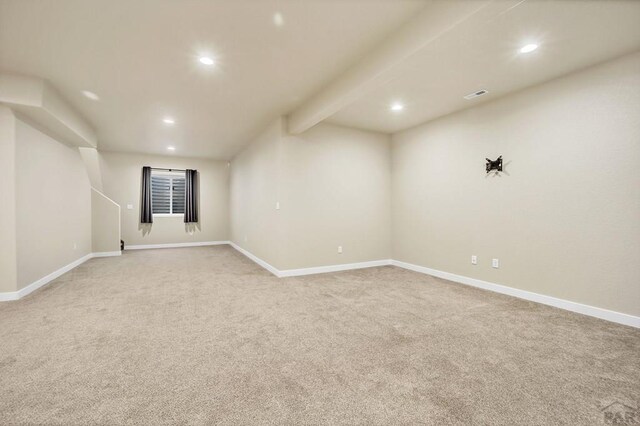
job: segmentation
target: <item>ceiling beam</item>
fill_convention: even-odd
[[[343,74],[309,99],[289,115],[288,129],[291,134],[302,133],[350,104],[372,89],[385,82],[385,73],[394,66],[420,50],[444,34],[456,27],[494,1],[492,0],[476,1],[437,1],[432,3],[362,60],[349,69]]]
[[[0,104],[4,104],[27,118],[42,129],[47,131],[55,138],[70,145],[97,148],[97,134],[91,125],[64,100],[48,81],[40,78],[9,74],[0,74]]]

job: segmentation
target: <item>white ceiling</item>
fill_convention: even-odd
[[[96,127],[100,149],[165,154],[169,145],[176,147],[175,155],[229,159],[270,120],[290,111],[351,64],[424,6],[424,0],[182,0],[58,0],[54,1],[0,0],[0,71],[41,77],[49,80],[74,107]],[[203,53],[217,57],[219,64],[212,69],[202,65],[196,59]],[[98,103],[85,98],[80,92],[85,89],[97,93],[101,99]],[[273,17],[276,12],[281,12],[285,25],[275,26]],[[177,124],[168,127],[161,122],[164,116],[174,117]]]
[[[77,110],[97,128],[99,149],[229,159],[275,117],[293,112],[332,82],[340,79],[375,55],[375,47],[392,38],[414,15],[437,14],[437,3],[425,0],[58,0],[54,1],[0,0],[0,71],[47,78]],[[415,53],[378,75],[375,87],[328,119],[333,123],[389,133],[401,130],[455,111],[483,103],[506,94],[633,51],[640,49],[640,0],[496,0],[427,43]],[[211,69],[197,62],[199,54],[213,55],[219,63]],[[529,42],[540,43],[540,48],[528,55],[518,54],[519,47]],[[462,96],[480,89],[490,90],[488,95],[467,102]],[[101,96],[99,103],[89,100],[80,93],[86,88]],[[393,102],[402,102],[406,109],[396,114],[388,109]],[[164,116],[174,117],[177,124],[168,127],[161,122]],[[274,13],[280,12],[285,24],[280,27],[274,24]],[[453,17],[444,14],[439,21],[449,22]],[[167,152],[167,146],[175,146],[175,152]]]
[[[506,94],[633,51],[640,49],[640,1],[592,0],[560,0],[550,1],[529,0],[495,2],[390,70],[385,77],[385,83],[335,114],[328,121],[338,124],[390,133],[405,129],[449,113],[486,102]],[[529,54],[519,54],[519,48],[527,43],[539,43],[539,49]],[[462,96],[484,88],[490,93],[473,100],[465,100]],[[389,109],[392,102],[402,102],[406,106],[402,112],[392,113]]]

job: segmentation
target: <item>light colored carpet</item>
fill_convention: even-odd
[[[600,424],[604,418],[600,409],[614,400],[635,405],[640,399],[640,331],[635,329],[499,295],[393,267],[385,267],[278,280],[228,246],[126,252],[119,258],[93,259],[22,300],[0,304],[0,424],[10,424],[394,424],[485,424],[490,425],[539,424]]]

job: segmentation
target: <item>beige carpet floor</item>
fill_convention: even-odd
[[[369,424],[585,425],[603,423],[603,407],[615,401],[634,406],[640,401],[640,330],[488,292],[393,267],[384,267],[278,280],[228,246],[131,251],[118,258],[93,259],[20,301],[0,303],[0,424],[224,424],[229,425],[274,424],[308,425]]]

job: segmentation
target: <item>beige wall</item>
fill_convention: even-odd
[[[91,193],[92,235],[92,252],[97,253],[120,252],[120,225],[121,209],[119,205],[94,188],[93,187]]]
[[[77,148],[62,144],[22,121],[18,120],[16,127],[16,212],[18,289],[22,288],[91,252],[91,210],[90,185],[84,166]]]
[[[278,119],[270,125],[231,161],[230,194],[230,240],[278,269],[282,261],[281,254],[282,250],[281,219],[276,208],[280,192],[281,155],[284,124],[282,119]]]
[[[99,153],[99,168],[105,194],[121,206],[122,238],[130,245],[230,240],[281,270],[361,262],[390,258],[559,298],[640,316],[640,147],[640,54],[634,54],[425,124],[390,136],[321,123],[302,135],[288,135],[284,119],[276,120],[233,160],[230,168],[226,162],[168,156]],[[91,206],[90,182],[78,150],[60,143],[14,117],[10,109],[0,106],[0,194],[16,206],[0,211],[3,228],[0,237],[0,293],[19,289],[91,252],[102,246],[94,225],[103,220]],[[151,228],[139,226],[141,167],[146,166],[169,168],[195,168],[200,172],[200,224],[186,227],[181,217],[169,218],[157,217]],[[505,172],[498,176],[484,173],[484,158],[505,158]],[[491,268],[491,258],[500,258],[500,269]],[[478,255],[479,265],[471,266],[470,255]]]
[[[231,229],[232,241],[273,266],[281,270],[362,262],[390,258],[390,189],[389,136],[321,123],[309,131],[297,136],[286,135],[284,120],[278,119],[231,162]],[[343,253],[338,255],[337,246],[343,246]]]
[[[301,135],[287,137],[283,146],[282,177],[285,183],[282,187],[280,199],[282,219],[284,223],[282,268],[291,269],[390,259],[390,139],[387,135],[321,123]],[[342,245],[343,253],[338,253],[337,247]]]
[[[394,135],[392,153],[393,257],[398,260],[633,315],[640,315],[640,139],[640,54],[635,54],[504,98],[482,106],[447,116],[419,127]],[[502,176],[485,176],[484,157],[494,158],[503,155],[506,167]],[[472,253],[480,257],[477,267],[469,264]],[[500,269],[491,268],[491,258],[500,258]]]
[[[0,198],[3,202],[3,207],[0,211],[0,253],[0,292],[12,292],[17,290],[16,230],[15,189],[15,138],[16,120],[12,110],[0,104]]]
[[[228,195],[229,191],[228,178],[228,162],[169,156],[158,156],[100,152],[100,167],[105,195],[113,200],[121,206],[121,233],[126,245],[140,245],[220,241],[228,240],[228,218],[229,212]],[[186,225],[183,221],[183,217],[155,217],[152,226],[140,225],[140,204],[141,170],[143,166],[182,169],[195,169],[199,171],[200,197],[199,223]],[[127,204],[131,204],[134,209],[127,209]]]
[[[87,173],[91,186],[99,191],[103,191],[102,176],[99,161],[100,161],[99,152],[94,148],[83,147],[79,147],[78,149],[85,166]]]

